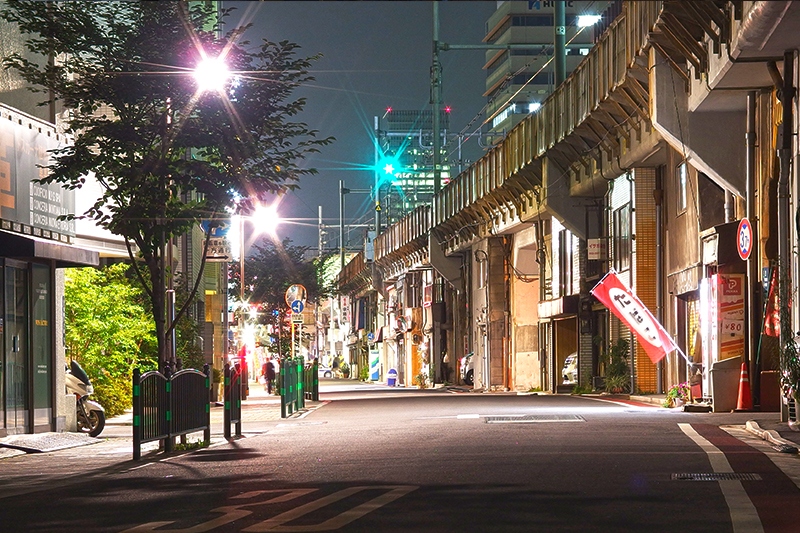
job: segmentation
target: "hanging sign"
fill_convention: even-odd
[[[673,341],[657,320],[644,305],[618,277],[612,269],[590,292],[604,305],[630,328],[640,342],[654,364],[661,360],[664,356],[677,348]]]

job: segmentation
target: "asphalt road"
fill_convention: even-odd
[[[737,428],[720,429],[720,424],[742,424],[746,416],[695,414],[640,405],[569,396],[535,395],[495,395],[391,389],[360,385],[326,389],[323,405],[301,418],[268,423],[263,433],[200,451],[139,464],[129,463],[83,483],[39,490],[0,500],[0,531],[119,532],[172,531],[192,532],[325,531],[360,532],[453,531],[498,532],[795,532],[800,531],[800,487],[775,464],[788,461],[788,468],[797,468],[798,457],[781,457]]]

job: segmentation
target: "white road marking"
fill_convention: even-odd
[[[734,533],[763,533],[763,527],[756,509],[739,480],[730,480],[718,482],[729,509],[733,527]],[[732,473],[733,470],[723,452],[695,431],[690,424],[680,423],[678,425],[682,431],[696,443],[708,456],[713,470],[717,473]]]
[[[304,533],[336,530],[391,502],[400,498],[418,488],[417,486],[360,486],[345,489],[283,513],[275,517],[242,530],[247,533],[278,532]],[[282,525],[362,491],[376,489],[385,489],[387,492],[371,500],[343,512],[338,515],[318,524],[291,526]]]
[[[204,533],[245,517],[252,514],[252,511],[243,508],[263,505],[273,503],[282,503],[313,492],[318,489],[298,489],[292,490],[281,489],[267,490],[254,491],[235,496],[231,499],[245,499],[254,497],[261,494],[282,493],[278,496],[264,501],[228,506],[218,507],[209,512],[223,513],[223,515],[203,523],[188,528],[167,530],[173,533]],[[145,533],[152,532],[161,527],[174,523],[174,521],[159,521],[146,523],[126,530],[120,533]]]

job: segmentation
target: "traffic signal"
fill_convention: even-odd
[[[398,157],[390,154],[384,154],[378,161],[375,168],[379,175],[384,176],[391,176],[393,177],[398,174],[404,172],[404,168],[400,162]]]

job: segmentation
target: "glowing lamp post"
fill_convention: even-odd
[[[198,86],[198,92],[202,93],[207,91],[222,92],[230,77],[230,72],[228,69],[223,57],[219,56],[214,58],[206,57],[195,67],[193,74]]]

